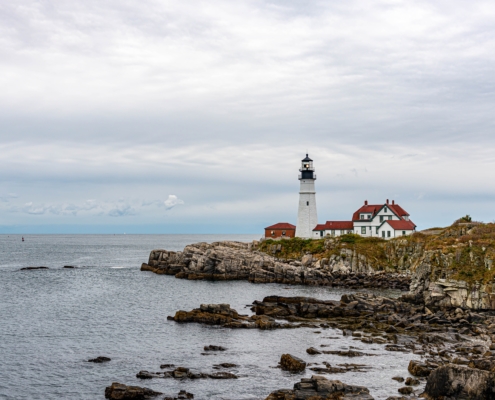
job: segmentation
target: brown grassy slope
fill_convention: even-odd
[[[319,259],[337,257],[345,258],[349,253],[355,253],[365,258],[368,264],[377,270],[412,270],[428,251],[430,261],[441,273],[440,277],[445,277],[472,282],[492,282],[495,278],[495,223],[482,223],[457,221],[449,227],[428,230],[424,233],[418,232],[410,236],[397,238],[388,241],[378,238],[365,238],[352,234],[334,238],[326,238],[317,240],[296,238],[285,240],[276,241],[268,239],[263,241],[257,249],[286,261],[299,260],[306,254],[312,254],[314,258]]]

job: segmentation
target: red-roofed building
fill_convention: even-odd
[[[295,237],[296,226],[289,223],[283,222],[285,223],[278,223],[271,226],[265,228],[265,238],[274,238],[285,237],[290,238]]]
[[[353,213],[352,221],[327,221],[327,223],[318,225],[313,229],[313,238],[328,236],[339,236],[346,233],[353,233],[368,237],[381,237],[386,239],[396,237],[408,235],[415,231],[416,225],[411,221],[408,213],[401,207],[392,200],[391,204],[388,199],[384,204],[372,205],[365,201],[363,206]]]
[[[349,233],[353,233],[353,221],[328,221],[324,224],[320,224],[315,227],[313,231],[314,237],[318,238],[319,237],[323,237],[328,235],[333,236],[338,236]]]

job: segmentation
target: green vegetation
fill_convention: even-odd
[[[432,274],[434,278],[448,278],[467,281],[470,285],[477,282],[484,283],[495,282],[495,223],[487,223],[473,222],[470,216],[466,215],[453,223],[450,227],[442,228],[432,228],[427,231],[438,231],[426,233],[418,232],[406,237],[395,238],[388,241],[377,237],[369,238],[354,234],[348,234],[337,237],[328,237],[316,240],[295,238],[282,240],[265,240],[259,245],[259,250],[285,260],[299,260],[306,254],[312,254],[315,259],[338,257],[344,260],[351,256],[357,255],[361,261],[365,262],[377,270],[404,269],[414,269],[428,251],[429,259],[432,265]]]

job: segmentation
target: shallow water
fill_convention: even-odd
[[[311,370],[302,375],[292,375],[275,368],[282,353],[291,353],[309,362],[358,363],[374,366],[370,371],[328,375],[330,379],[367,386],[376,399],[392,396],[401,385],[390,378],[397,375],[407,376],[407,364],[415,355],[383,351],[383,345],[369,345],[353,340],[332,329],[302,329],[272,331],[232,330],[195,324],[178,324],[165,318],[180,309],[189,310],[203,303],[228,303],[242,313],[250,313],[248,305],[268,295],[309,296],[325,299],[336,299],[350,291],[340,289],[288,286],[273,284],[256,285],[245,282],[210,282],[181,280],[138,270],[152,248],[181,249],[187,243],[227,239],[248,241],[258,237],[246,235],[119,235],[64,235],[28,236],[23,244],[18,236],[0,235],[0,352],[0,399],[103,399],[104,388],[114,382],[144,386],[169,394],[177,394],[181,388],[195,394],[195,399],[264,399],[272,390],[291,387],[304,376],[311,376]],[[176,381],[172,379],[139,380],[135,376],[139,370],[159,371],[159,364],[170,363],[211,373],[213,363],[230,362],[240,365],[232,371],[241,376],[239,380],[219,380]],[[326,350],[345,349],[353,346],[378,356],[349,358],[330,355],[309,356],[305,351],[310,346],[318,347],[328,343]],[[201,355],[204,346],[209,344],[222,345],[229,350],[207,356]],[[85,360],[101,355],[110,357],[112,362],[94,365]],[[20,266],[47,265],[49,270],[18,271]],[[85,266],[75,269],[62,269],[63,264]],[[393,291],[386,291],[386,295],[398,295]]]

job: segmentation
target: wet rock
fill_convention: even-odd
[[[172,376],[176,379],[184,379],[188,377],[189,369],[189,368],[182,367],[178,367],[173,371],[172,372]]]
[[[403,377],[395,376],[397,377],[392,377],[392,379],[397,381],[398,382],[404,382],[404,378]]]
[[[411,386],[416,386],[420,384],[419,380],[414,378],[408,377],[405,382],[406,385]]]
[[[173,368],[176,366],[173,364],[161,364],[160,367],[160,369]]]
[[[204,346],[204,350],[207,351],[226,351],[227,349],[221,346],[211,345],[207,345],[209,346]]]
[[[292,372],[301,372],[305,370],[306,366],[306,362],[299,358],[291,355],[289,354],[284,354],[281,356],[280,365],[281,369],[284,370]]]
[[[398,389],[398,392],[402,394],[408,395],[412,393],[413,392],[413,388],[409,386],[405,386]]]
[[[74,266],[67,265],[62,267],[65,269],[76,269],[76,267]]]
[[[156,373],[152,373],[148,371],[139,371],[136,375],[137,378],[142,379],[147,379],[158,378],[163,377]]]
[[[88,360],[88,362],[98,363],[102,363],[111,361],[111,359],[107,357],[102,356],[98,356],[98,357],[91,359]]]
[[[495,399],[495,385],[493,373],[452,364],[442,366],[431,372],[427,379],[425,390],[426,399],[452,398],[459,399],[481,400],[484,399]]]
[[[185,391],[186,390],[182,390],[178,393],[177,397],[173,397],[167,396],[162,400],[180,400],[193,399],[194,397],[194,395]]]
[[[45,270],[50,268],[43,266],[32,266],[30,267],[24,267],[20,269],[20,271],[27,270]]]
[[[373,356],[373,354],[365,353],[358,351],[352,350],[348,350],[346,351],[323,351],[324,354],[330,354],[337,355],[345,357],[352,357],[369,356]]]
[[[157,396],[163,394],[150,389],[136,386],[128,386],[115,382],[110,386],[105,389],[105,398],[112,400],[143,400],[155,398]]]
[[[425,377],[429,375],[431,371],[431,368],[426,364],[422,362],[414,360],[411,360],[408,366],[408,370],[411,375],[418,377]]]
[[[232,363],[220,363],[222,364],[217,364],[213,366],[214,369],[225,368],[233,368],[237,367],[237,365]]]
[[[303,378],[300,382],[295,384],[292,390],[286,389],[282,389],[271,393],[265,400],[321,400],[325,399],[354,400],[374,400],[367,388],[360,386],[348,385],[338,380],[329,380],[324,377],[318,375],[314,375],[310,378]]]
[[[322,354],[321,351],[318,350],[313,347],[311,347],[307,349],[306,352],[311,355]]]

